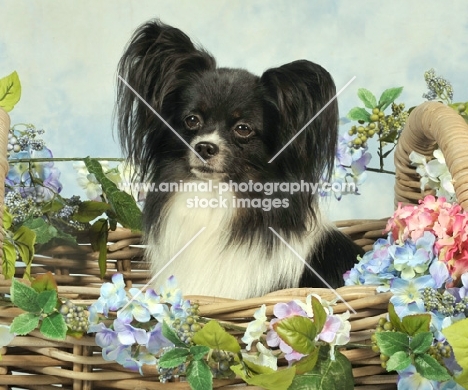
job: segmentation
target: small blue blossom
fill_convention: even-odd
[[[394,294],[389,301],[395,306],[396,313],[401,312],[408,305],[414,302],[424,312],[424,305],[422,297],[422,289],[429,287],[435,287],[435,283],[431,275],[425,275],[410,280],[406,280],[399,278],[392,279],[390,291]]]

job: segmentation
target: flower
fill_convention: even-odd
[[[109,311],[116,311],[125,305],[128,301],[125,290],[125,285],[122,274],[114,274],[112,277],[112,283],[107,282],[102,285],[100,290],[101,292],[100,296],[97,301],[93,303],[92,307],[99,313],[103,313],[107,317]]]
[[[435,287],[435,283],[431,275],[425,275],[409,280],[398,278],[392,279],[390,291],[394,294],[390,299],[390,301],[395,307],[396,312],[400,315],[410,303],[415,303],[422,313],[424,310],[424,305],[422,297],[422,289],[429,287]]]
[[[266,305],[265,307],[264,303],[260,308],[255,311],[254,316],[254,320],[249,323],[245,332],[241,340],[247,345],[246,347],[247,351],[250,351],[252,342],[253,342],[259,339],[267,329]]]
[[[330,345],[330,356],[333,361],[335,358],[335,351],[334,346],[339,345],[346,345],[350,339],[350,335],[351,325],[349,321],[350,314],[348,311],[340,315],[329,315],[322,330],[318,336],[318,339],[324,341]]]
[[[15,334],[10,332],[10,327],[6,325],[0,325],[0,348],[3,347],[7,346],[15,337]]]
[[[245,353],[242,353],[243,359],[251,362],[257,365],[264,366],[268,367],[274,370],[277,370],[277,358],[272,351],[265,347],[262,343],[259,342],[255,345],[258,352],[254,355]]]

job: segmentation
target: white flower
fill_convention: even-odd
[[[277,358],[270,349],[267,348],[262,344],[259,341],[256,346],[258,353],[254,355],[255,354],[249,354],[243,353],[243,359],[253,363],[257,365],[264,366],[268,367],[276,371],[277,369]]]
[[[0,348],[6,346],[14,339],[15,335],[16,334],[10,333],[10,327],[6,325],[0,325]]]
[[[329,315],[323,328],[321,332],[318,337],[321,340],[329,344],[330,346],[330,357],[333,361],[335,358],[335,354],[334,347],[337,345],[346,345],[350,339],[350,335],[351,325],[349,321],[350,314],[348,311],[342,314]]]
[[[94,174],[89,174],[79,173],[77,179],[78,184],[86,191],[86,195],[89,199],[94,200],[98,199],[102,193],[102,189]]]
[[[249,323],[246,330],[244,335],[241,340],[247,345],[246,347],[247,351],[250,351],[252,342],[257,340],[267,331],[267,327],[266,307],[264,303],[254,314],[255,320]]]

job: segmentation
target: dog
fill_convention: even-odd
[[[329,177],[333,166],[338,133],[338,113],[333,78],[322,66],[306,60],[300,60],[266,70],[260,77],[243,69],[217,68],[215,58],[202,48],[195,45],[185,33],[158,20],[152,20],[139,27],[132,36],[119,63],[116,110],[119,139],[123,150],[131,163],[138,167],[141,181],[155,183],[155,191],[148,192],[143,211],[146,249],[145,255],[156,278],[155,284],[160,285],[173,274],[185,295],[196,294],[241,299],[263,295],[274,290],[295,287],[338,287],[343,285],[343,273],[352,267],[361,249],[322,216],[319,207],[319,194],[315,191],[284,191],[282,186],[292,183],[317,183]],[[329,105],[298,135],[300,130],[330,101]],[[167,191],[169,184],[180,187],[178,191]],[[191,190],[181,191],[180,186],[190,184]]]

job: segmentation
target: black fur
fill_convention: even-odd
[[[119,64],[118,73],[189,143],[196,137],[218,132],[225,142],[223,157],[216,166],[223,172],[223,180],[237,182],[278,182],[295,183],[303,180],[314,183],[329,176],[333,167],[337,137],[338,106],[335,99],[271,164],[267,163],[335,94],[335,85],[329,73],[319,65],[305,60],[297,61],[265,71],[261,78],[241,69],[217,68],[215,59],[203,49],[196,47],[182,31],[155,20],[144,24],[135,32]],[[121,144],[130,161],[140,168],[139,180],[158,183],[200,179],[192,171],[191,153],[178,137],[119,80],[117,105],[118,125]],[[266,198],[278,198],[286,200],[290,206],[265,211],[260,208],[238,209],[229,232],[219,233],[228,235],[229,246],[245,243],[261,248],[265,261],[281,243],[270,231],[270,226],[287,240],[305,237],[312,221],[319,224],[318,195],[310,192],[262,194],[238,192],[235,197]],[[342,274],[352,266],[359,251],[352,241],[336,230],[331,230],[319,248],[315,248],[307,259],[333,287],[343,284]],[[147,196],[144,212],[145,232],[159,232],[165,209],[173,194],[165,192],[150,192]],[[304,286],[322,286],[306,269],[299,285]],[[193,114],[203,122],[195,131],[187,127],[185,120]],[[233,129],[247,124],[253,132],[247,137],[240,137]],[[270,288],[294,287],[283,283],[279,274],[278,284]],[[214,168],[208,164],[197,169],[209,173]],[[210,158],[206,150],[200,149]]]

